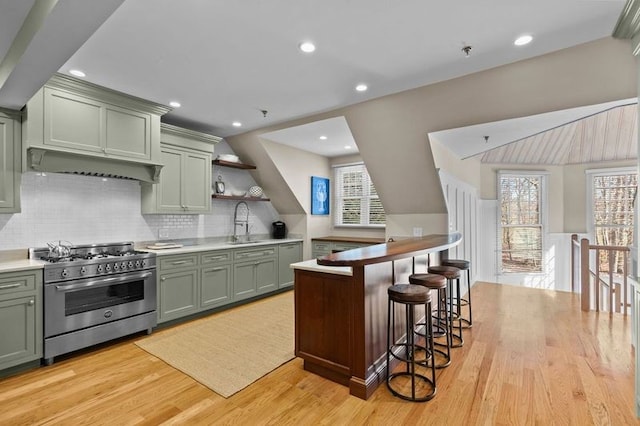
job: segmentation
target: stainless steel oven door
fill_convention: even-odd
[[[156,275],[155,270],[148,270],[120,274],[112,276],[50,284],[44,285],[44,337],[50,337],[77,330],[156,310]]]

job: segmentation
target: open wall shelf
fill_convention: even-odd
[[[235,200],[254,201],[270,201],[270,199],[268,198],[257,197],[237,196],[230,195],[216,194],[212,194],[212,198],[219,199]]]
[[[253,165],[226,161],[215,159],[211,162],[215,165],[216,165],[233,168],[242,169],[256,169],[256,166]]]

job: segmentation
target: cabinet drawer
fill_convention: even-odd
[[[274,246],[263,247],[263,248],[247,250],[241,250],[235,251],[234,256],[234,260],[250,260],[264,257],[275,256],[276,254],[276,247]]]
[[[183,255],[163,257],[159,257],[159,262],[160,270],[163,271],[188,267],[192,267],[197,265],[198,258],[198,254],[191,254],[187,255]]]
[[[30,272],[26,273],[12,273],[0,274],[0,297],[7,294],[25,291],[35,291],[36,287],[36,272]]]
[[[213,251],[211,252],[204,253],[200,255],[200,261],[201,265],[212,265],[229,262],[232,259],[230,251]]]

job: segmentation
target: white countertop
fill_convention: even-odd
[[[282,244],[294,242],[301,242],[304,240],[297,238],[288,238],[286,239],[263,239],[247,243],[235,244],[223,241],[200,244],[188,245],[178,248],[156,249],[149,249],[144,246],[136,247],[137,250],[145,251],[153,253],[159,256],[166,255],[172,255],[189,253],[213,250],[244,249],[267,245]]]
[[[297,269],[315,272],[326,273],[338,275],[353,276],[352,267],[342,266],[332,267],[334,266],[325,266],[317,264],[316,259],[312,259],[291,264],[290,267],[293,269]]]
[[[15,260],[3,262],[0,262],[0,273],[7,272],[12,272],[28,270],[37,269],[42,269],[46,262],[39,260],[23,259]]]

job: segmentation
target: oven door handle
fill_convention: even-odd
[[[102,279],[92,280],[85,282],[76,284],[64,285],[55,285],[55,289],[65,291],[80,289],[93,286],[98,287],[106,286],[115,283],[127,281],[140,279],[144,279],[149,277],[153,274],[150,272],[143,272],[145,273],[132,274],[116,277],[110,277]]]

